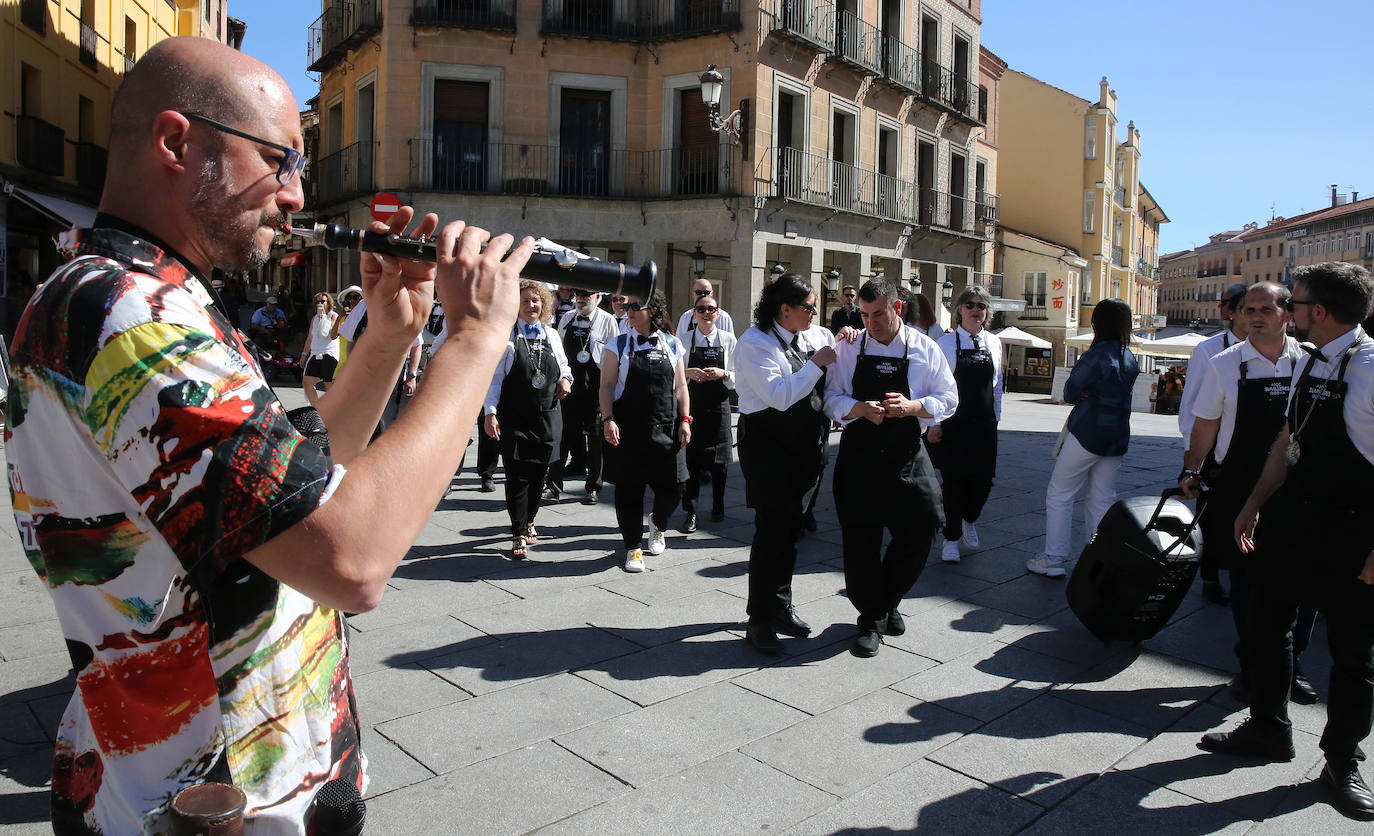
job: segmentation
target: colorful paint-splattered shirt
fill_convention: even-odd
[[[326,499],[344,471],[296,433],[237,333],[213,307],[204,286],[186,267],[149,242],[113,228],[79,232],[72,259],[35,292],[17,329],[5,440],[13,506],[27,557],[51,589],[76,672],[78,686],[58,729],[52,790],[54,827],[106,834],[167,831],[167,805],[180,788],[209,779],[234,784],[247,793],[250,832],[300,833],[310,800],[321,783],[340,776],[363,787],[363,768],[341,616],[266,575],[241,557],[307,516]]]

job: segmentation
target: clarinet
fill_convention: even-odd
[[[647,302],[656,288],[657,266],[653,260],[646,261],[637,271],[620,263],[577,257],[568,249],[552,250],[536,250],[522,270],[522,277],[592,292],[631,296]],[[311,227],[285,227],[284,232],[303,238],[310,245],[321,245],[328,249],[343,249],[392,255],[401,258],[430,262],[437,262],[436,237],[413,237],[357,229],[336,224],[316,224]]]

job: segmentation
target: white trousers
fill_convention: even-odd
[[[1046,536],[1045,553],[1053,558],[1066,559],[1069,551],[1073,504],[1086,479],[1088,487],[1084,516],[1086,537],[1091,538],[1104,515],[1117,499],[1115,479],[1124,457],[1105,457],[1088,452],[1072,434],[1067,434],[1054,468],[1046,492]]]

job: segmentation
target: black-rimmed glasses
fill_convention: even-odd
[[[711,295],[712,291],[711,289],[698,289],[693,291],[694,295],[698,297],[702,297]]]
[[[717,307],[706,307],[696,307],[695,309],[696,313],[701,314],[713,314],[717,313],[718,309]]]
[[[646,309],[647,305],[645,303],[636,301],[627,301],[622,304],[623,309],[628,312],[637,312]]]
[[[817,304],[804,302],[797,305],[797,307],[806,309],[810,314],[814,315],[818,313]]]
[[[280,185],[287,185],[303,169],[308,160],[300,151],[256,136],[232,127],[197,113],[182,113],[187,118],[201,122],[219,131],[255,142],[283,153],[283,157],[278,163],[278,168],[275,176]]]
[[[988,306],[985,302],[967,301],[963,303],[964,307],[971,310],[975,309],[980,310],[986,310]]]
[[[1281,303],[1284,310],[1292,313],[1297,305],[1314,305],[1319,304],[1315,301],[1311,300],[1301,300],[1290,298]]]

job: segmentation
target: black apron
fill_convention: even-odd
[[[957,328],[954,332],[956,347],[953,374],[957,385],[958,405],[954,415],[941,422],[941,442],[930,445],[936,466],[942,469],[957,468],[972,481],[990,481],[995,471],[997,422],[994,401],[994,378],[996,369],[990,351],[984,346],[963,348],[960,334]]]
[[[893,528],[914,527],[927,520],[942,526],[941,490],[929,458],[921,442],[921,430],[918,417],[886,418],[878,425],[862,418],[851,421],[843,430],[833,481],[836,509],[841,525],[881,525]],[[866,355],[867,332],[863,335],[852,381],[852,398],[861,401],[882,401],[888,392],[896,392],[907,398],[911,397],[908,373],[910,361],[905,350],[900,358]]]
[[[512,338],[515,348],[514,360],[503,381],[496,412],[500,428],[500,443],[503,457],[508,461],[549,464],[557,459],[562,430],[561,411],[555,396],[560,374],[556,357],[545,339],[534,340],[544,345],[539,353],[539,369],[534,368],[534,356],[528,339],[513,331]],[[533,384],[536,371],[544,374],[543,386],[536,388]]]
[[[703,459],[719,464],[729,464],[732,442],[730,420],[729,390],[723,380],[692,382],[687,383],[692,417],[692,436],[686,454],[694,460]],[[698,342],[709,339],[696,330],[690,331],[690,348],[687,364],[689,368],[725,368],[726,359],[718,328],[713,331],[716,336],[716,344]]]
[[[1247,362],[1241,362],[1239,372],[1234,429],[1225,458],[1216,468],[1216,475],[1210,489],[1204,521],[1204,541],[1213,552],[1218,568],[1229,570],[1239,568],[1243,559],[1234,543],[1234,522],[1260,477],[1273,442],[1283,424],[1291,385],[1291,377],[1248,378]]]
[[[803,514],[818,487],[825,460],[825,449],[829,420],[821,410],[825,380],[824,373],[813,390],[782,411],[771,408],[740,416],[738,449],[741,469],[745,479],[747,507],[785,513]],[[815,350],[802,353],[790,347],[778,334],[775,326],[769,330],[782,346],[793,375],[801,369]]]
[[[1348,432],[1343,412],[1348,386],[1344,379],[1348,364],[1365,337],[1362,333],[1344,354],[1335,379],[1318,379],[1310,376],[1315,357],[1310,358],[1298,382],[1288,417],[1289,431],[1297,437],[1300,451],[1298,461],[1290,467],[1285,483],[1272,504],[1281,520],[1277,525],[1289,556],[1301,556],[1307,569],[1347,590],[1365,586],[1355,580],[1374,545],[1374,526],[1368,525],[1370,485],[1374,485],[1374,465],[1359,452]],[[1322,607],[1330,602],[1312,602]]]
[[[613,405],[613,415],[620,434],[618,446],[605,445],[606,482],[659,484],[670,481],[682,482],[687,480],[685,452],[677,439],[677,401],[674,391],[675,365],[662,343],[667,337],[661,333],[648,337],[654,344],[639,351],[643,337],[633,331],[620,337],[620,363],[628,363],[624,389]]]
[[[596,425],[599,414],[599,392],[600,374],[598,361],[591,338],[592,324],[588,318],[576,314],[567,327],[563,336],[563,344],[572,373],[571,393],[562,401],[565,419],[585,429]],[[581,360],[584,355],[587,359]]]

